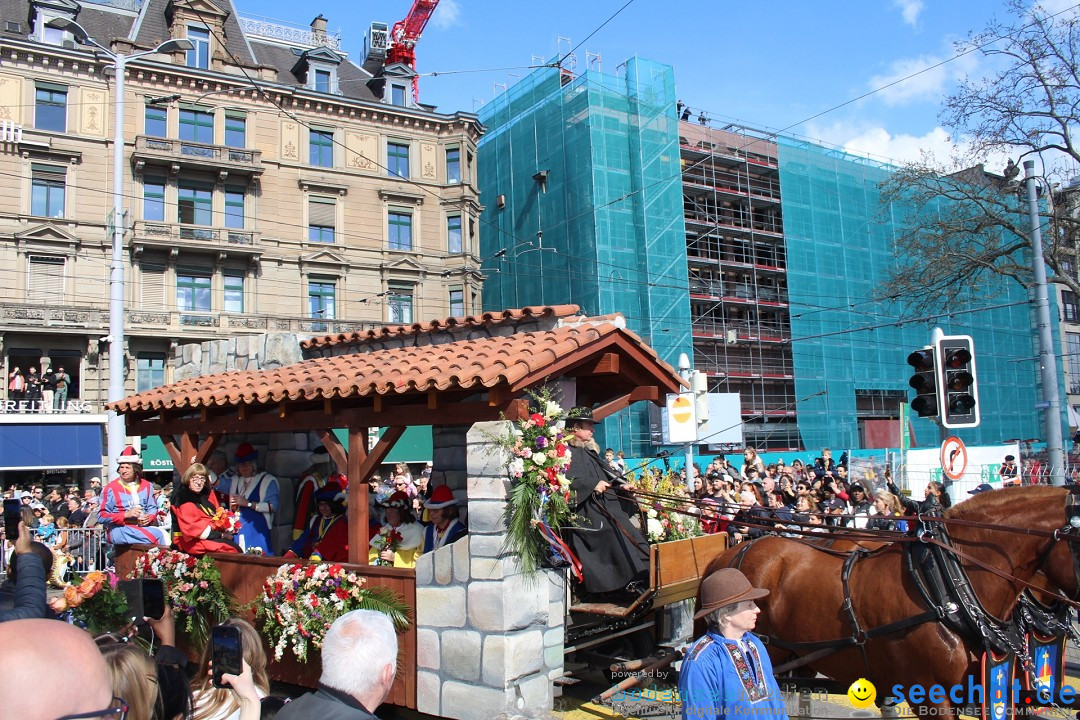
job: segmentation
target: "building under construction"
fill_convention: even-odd
[[[1031,331],[1033,320],[1024,287],[1003,281],[992,305],[951,307],[944,314],[914,321],[901,301],[876,301],[877,289],[896,264],[894,236],[913,208],[882,205],[879,187],[892,168],[810,142],[733,126],[722,128],[678,118],[673,71],[667,66],[635,58],[619,66],[614,75],[546,67],[535,70],[479,112],[487,131],[478,149],[486,308],[575,302],[591,315],[623,312],[629,325],[673,365],[685,351],[696,369],[709,374],[709,392],[738,394],[742,408],[723,424],[741,424],[745,445],[772,451],[897,447],[900,443],[900,405],[910,399],[908,353],[928,343],[933,326],[974,337],[977,352],[982,425],[961,432],[965,442],[985,444],[1039,437],[1038,418],[1031,408],[1038,391]],[[602,442],[637,456],[656,454],[660,438],[657,421],[631,408],[606,421]],[[917,445],[938,443],[937,427],[917,417],[911,422]],[[704,436],[700,453],[738,451]]]

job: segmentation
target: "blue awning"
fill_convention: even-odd
[[[101,468],[103,451],[102,436],[102,425],[97,423],[63,424],[50,423],[46,424],[0,424],[0,470],[26,470],[50,468]]]

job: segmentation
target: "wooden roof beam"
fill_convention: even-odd
[[[643,401],[655,401],[660,397],[659,389],[655,386],[641,386],[622,396],[614,399],[593,409],[593,416],[598,422],[636,402]]]

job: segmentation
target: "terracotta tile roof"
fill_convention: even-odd
[[[451,317],[406,325],[397,325],[385,326],[362,332],[346,333],[316,337],[300,343],[304,350],[377,341],[438,331],[452,330],[458,328],[478,328],[509,323],[515,323],[533,319],[559,319],[578,315],[579,306],[568,304],[549,306],[529,306],[518,309],[489,312],[461,317]]]
[[[462,340],[437,345],[411,346],[311,359],[272,370],[228,372],[189,379],[128,397],[108,406],[122,413],[277,403],[287,401],[348,398],[468,389],[481,392],[501,384],[516,392],[544,379],[551,373],[565,369],[567,359],[577,356],[582,360],[619,345],[643,353],[653,372],[677,385],[679,377],[638,336],[609,322],[562,327],[550,330]]]

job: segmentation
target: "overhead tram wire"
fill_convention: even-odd
[[[250,85],[252,87],[269,102],[276,107],[286,115],[302,126],[310,130],[313,128],[298,118],[294,113],[283,106],[279,103],[267,93],[267,89],[260,84],[255,82],[243,67],[238,65],[243,75]],[[684,170],[680,170],[679,174],[675,176],[657,181],[631,192],[625,194],[599,207],[602,207],[622,201],[631,197],[635,194],[655,185],[668,182],[672,182],[676,180],[681,180]],[[222,40],[210,27],[200,12],[196,9],[194,11],[201,21],[207,26],[211,33],[214,33],[216,38],[232,59],[234,63],[238,62],[236,57],[228,47]],[[572,50],[571,53],[578,47],[594,35],[605,25],[613,19],[634,1],[630,0],[626,3],[598,28]],[[491,223],[481,216],[478,218],[480,222],[493,227],[502,235],[506,235],[520,242],[531,242],[522,240],[516,237],[511,233],[504,230],[502,228]],[[410,178],[400,178],[400,180],[407,182],[421,191],[426,193],[434,197],[439,198],[438,194],[424,186],[419,184]],[[853,102],[853,100],[840,104],[815,115],[810,118],[811,119],[818,117],[837,108],[842,107]],[[612,263],[607,263],[596,260],[594,264],[605,266],[609,266],[618,269],[625,269],[625,266]],[[905,78],[877,89],[859,97],[864,97],[873,93],[891,86],[897,82],[902,82]],[[375,166],[382,170],[389,172],[388,168],[384,166],[376,160],[368,158]],[[344,144],[335,138],[333,138],[333,144],[340,146],[344,148]],[[556,227],[561,224],[568,222],[575,218],[567,218],[567,219],[551,227]],[[658,276],[667,278],[674,280],[680,279],[673,276]],[[675,286],[667,286],[672,288],[683,289],[680,284]],[[562,252],[562,254],[571,259],[575,257]],[[917,72],[908,77],[914,77],[924,71]],[[858,332],[863,329],[856,329],[849,332]],[[646,283],[655,286],[659,285],[655,283]],[[962,57],[961,53],[954,57]],[[698,163],[696,163],[689,167],[695,167]],[[909,320],[905,322],[915,322],[915,320]],[[749,147],[750,142],[743,147]],[[707,159],[707,157],[702,159],[699,163]],[[593,209],[588,212],[593,212]],[[796,126],[793,125],[788,128]],[[884,327],[884,325],[877,327]],[[805,120],[801,122],[807,122]],[[381,242],[381,236],[379,239]]]

